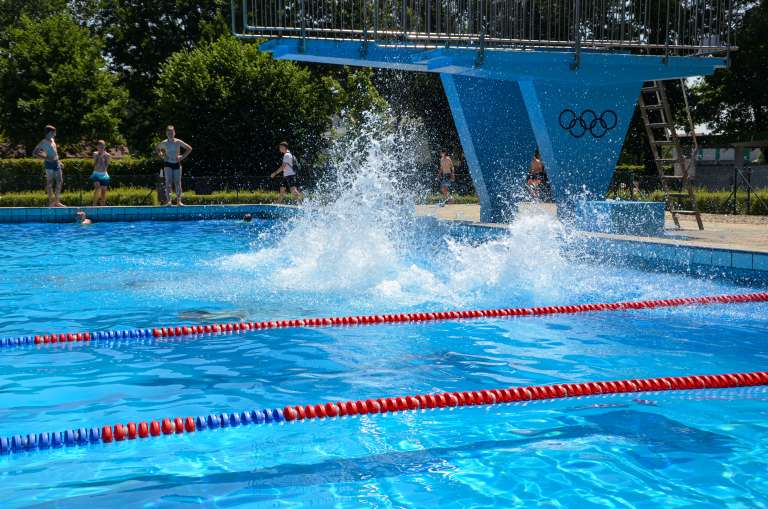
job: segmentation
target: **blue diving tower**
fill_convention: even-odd
[[[727,64],[730,47],[731,0],[243,0],[241,4],[232,0],[232,30],[238,38],[263,42],[259,48],[272,54],[275,59],[439,73],[481,205],[481,220],[493,223],[511,218],[525,193],[526,179],[533,152],[538,147],[547,170],[554,199],[562,216],[574,213],[580,202],[604,200],[639,96],[644,82],[708,75]]]

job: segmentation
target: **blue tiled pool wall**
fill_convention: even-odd
[[[647,271],[683,273],[701,277],[721,278],[730,281],[760,286],[768,286],[768,254],[744,251],[657,243],[652,242],[604,238],[587,235],[568,240],[566,252],[568,256],[593,263],[627,266]],[[449,226],[448,230],[453,236],[483,240],[490,240],[504,234],[504,229],[492,227],[465,224]]]
[[[637,241],[606,239],[593,237],[585,240],[583,244],[585,254],[598,263],[620,263],[648,271],[687,273],[695,276],[721,278],[736,282],[762,286],[768,285],[768,254],[733,250],[671,245]]]
[[[77,220],[77,212],[82,211],[94,222],[135,221],[153,220],[158,221],[196,220],[205,219],[241,219],[249,212],[254,218],[269,219],[281,219],[293,216],[298,211],[295,207],[276,205],[191,205],[182,207],[174,206],[163,207],[153,206],[98,207],[86,207],[78,208],[74,207],[56,208],[34,207],[0,208],[0,223],[26,223],[30,222],[59,223],[73,223]]]
[[[629,235],[652,236],[659,236],[664,234],[664,210],[665,204],[661,202],[639,202],[619,200],[602,200],[600,201],[588,201],[577,204],[576,209],[572,212],[564,214],[564,220],[571,222],[574,228],[584,231],[589,231]],[[558,207],[558,215],[562,216],[562,210]]]

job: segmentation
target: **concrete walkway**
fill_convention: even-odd
[[[739,216],[702,214],[705,230],[699,231],[693,217],[681,217],[681,230],[675,228],[671,216],[667,214],[665,225],[668,237],[639,237],[585,232],[586,235],[610,238],[639,240],[656,243],[739,250],[768,253],[768,216]],[[433,216],[445,220],[453,220],[479,223],[480,217],[479,205],[447,205],[441,208],[434,205],[417,206],[417,214]],[[555,207],[551,204],[521,204],[521,214],[530,213],[533,209],[555,216]]]

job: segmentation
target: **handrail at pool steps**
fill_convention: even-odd
[[[749,303],[764,302],[768,301],[768,292],[758,293],[702,296],[695,297],[557,306],[433,312],[424,312],[297,319],[254,322],[236,322],[217,324],[169,326],[112,331],[107,331],[56,333],[0,338],[0,348],[30,345],[47,345],[61,343],[121,340],[135,340],[147,338],[186,337],[207,334],[234,334],[245,331],[281,328],[323,327],[454,320],[467,319],[533,316],[595,312],[636,310],[698,305]]]
[[[411,412],[470,406],[484,406],[545,400],[642,392],[682,391],[731,388],[768,385],[768,371],[711,375],[700,375],[541,385],[475,391],[447,392],[361,400],[353,400],[302,405],[287,405],[280,409],[247,410],[233,413],[212,413],[207,416],[165,418],[146,421],[111,424],[86,428],[68,429],[62,432],[33,432],[0,437],[0,454],[20,453],[78,446],[94,445],[203,431],[207,429],[229,429],[252,424],[260,425],[265,424],[402,412]]]

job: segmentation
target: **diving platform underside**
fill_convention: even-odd
[[[538,147],[550,181],[552,196],[563,216],[578,215],[584,202],[605,199],[643,83],[650,80],[665,80],[707,75],[726,65],[724,57],[644,55],[630,53],[582,50],[578,63],[574,66],[574,52],[562,49],[527,49],[426,46],[397,42],[279,37],[263,43],[260,49],[271,53],[275,59],[439,73],[481,205],[481,219],[485,222],[510,221],[516,210],[516,203],[528,198],[527,177],[532,154]]]
[[[573,53],[565,49],[512,49],[488,48],[481,50],[476,47],[428,47],[416,45],[354,40],[294,38],[283,37],[265,41],[259,49],[271,53],[275,59],[340,65],[357,66],[460,75],[486,79],[514,81],[521,79],[541,79],[551,81],[585,81],[611,83],[674,79],[711,74],[715,69],[725,67],[727,59],[717,57],[648,55],[582,50],[578,67],[573,68]]]

